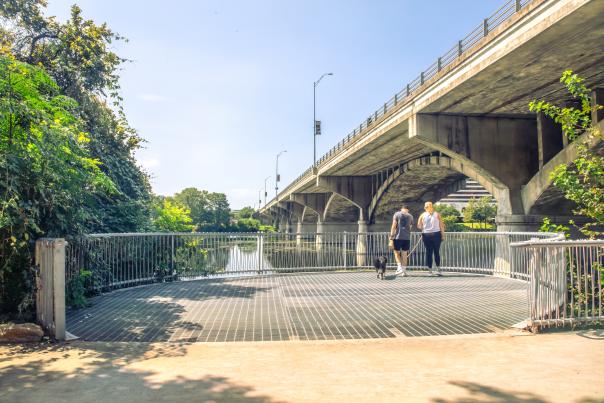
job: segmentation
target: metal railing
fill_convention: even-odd
[[[512,243],[511,248],[513,254],[523,256],[523,261],[512,261],[513,268],[522,266],[528,269],[530,312],[530,325],[537,328],[589,322],[604,321],[603,309],[604,295],[603,277],[604,265],[604,241],[530,241],[519,243]]]
[[[66,283],[76,280],[83,281],[88,290],[100,292],[117,288],[155,282],[201,279],[211,277],[229,277],[280,274],[285,273],[355,269],[372,267],[374,258],[382,255],[389,256],[390,266],[394,264],[392,253],[388,249],[388,233],[352,233],[289,234],[271,233],[181,233],[105,234],[89,235],[69,239],[66,251]],[[553,239],[556,234],[538,233],[505,233],[477,232],[473,233],[448,233],[441,249],[442,270],[456,272],[487,274],[527,280],[528,270],[517,265],[523,258],[512,257],[509,244],[534,239]],[[413,233],[411,242],[414,246],[407,265],[412,269],[423,269],[424,249],[419,233]],[[516,265],[512,265],[513,259],[519,260]]]
[[[501,7],[468,34],[440,57],[417,77],[406,85],[398,92],[365,119],[347,135],[315,162],[318,167],[340,151],[367,134],[369,130],[374,128],[383,117],[400,108],[418,94],[420,89],[443,70],[467,54],[477,46],[481,40],[495,29],[518,13],[528,5],[537,0],[509,0]],[[293,186],[308,176],[314,174],[312,165],[281,191],[283,195]]]

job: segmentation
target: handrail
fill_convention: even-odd
[[[365,119],[346,136],[316,161],[316,168],[323,164],[327,159],[346,147],[350,143],[366,135],[369,129],[373,129],[380,118],[399,108],[416,95],[416,91],[445,68],[469,52],[483,38],[503,23],[511,18],[531,3],[538,0],[509,0],[467,35],[456,43],[456,45],[446,52],[416,78],[409,83]],[[312,165],[281,191],[279,195],[269,201],[267,205],[277,200],[292,187],[308,176],[314,175]]]

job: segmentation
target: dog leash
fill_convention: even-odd
[[[420,238],[422,237],[420,237],[414,246],[408,254],[408,256],[412,256],[411,255],[419,245],[422,239]]]

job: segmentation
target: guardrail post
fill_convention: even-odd
[[[36,279],[38,287],[36,299],[37,305],[37,318],[38,322],[53,339],[60,340],[65,340],[66,336],[65,319],[65,249],[66,243],[64,239],[41,239],[36,242],[36,264],[39,265],[39,271]]]
[[[257,265],[257,273],[260,275],[262,271],[263,249],[263,233],[258,233],[257,238],[257,252],[258,256]]]
[[[176,268],[175,265],[175,242],[174,235],[171,235],[171,266],[170,270],[171,274],[171,277],[174,277]]]
[[[347,234],[346,230],[343,234],[343,243],[342,247],[343,255],[343,267],[346,268],[347,266],[347,244],[348,246],[347,238]]]
[[[398,94],[395,94],[394,97],[394,105],[397,105],[398,101]]]
[[[521,4],[521,0],[516,0],[515,3],[515,11],[518,12],[520,11],[522,7]]]
[[[485,37],[487,36],[489,31],[488,30],[488,19],[484,19],[483,22],[483,33]]]
[[[461,56],[463,52],[463,45],[462,40],[459,40],[458,43],[458,56]]]
[[[424,72],[422,71],[420,75],[420,84],[423,85],[424,83]]]
[[[408,83],[406,86],[406,92],[407,98],[410,94],[410,86]]]
[[[385,115],[387,111],[387,103],[385,103],[384,106],[383,110],[384,112]]]
[[[442,68],[442,59],[440,56],[437,60],[437,71],[439,71],[440,72]]]

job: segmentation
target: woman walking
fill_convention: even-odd
[[[418,219],[418,227],[422,232],[422,239],[426,250],[425,255],[425,264],[430,272],[432,274],[441,275],[440,268],[441,261],[440,258],[440,247],[441,243],[444,239],[445,225],[439,213],[435,211],[432,202],[426,202],[424,206],[425,210]],[[436,266],[436,272],[432,270],[433,255]]]

